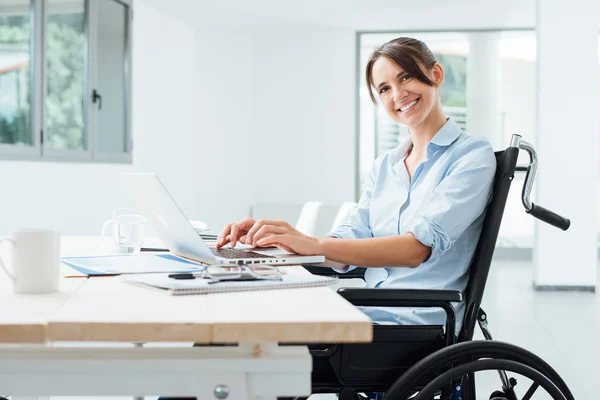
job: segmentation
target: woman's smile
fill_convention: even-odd
[[[398,112],[407,113],[413,111],[420,99],[420,97],[407,102],[406,102],[400,106],[397,110]]]

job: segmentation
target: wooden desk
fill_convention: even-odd
[[[61,281],[61,292],[48,295],[15,295],[2,275],[0,287],[0,342],[22,345],[0,347],[0,386],[3,392],[15,395],[126,395],[153,394],[215,398],[216,385],[225,385],[230,393],[227,399],[274,398],[278,396],[309,395],[311,359],[305,346],[281,346],[277,343],[366,342],[371,341],[372,327],[370,319],[328,288],[312,288],[230,293],[190,296],[170,296],[121,282],[119,277],[66,278]],[[66,256],[107,253],[111,250],[106,241],[98,238],[76,238],[62,237],[62,254]],[[239,344],[223,347],[157,347],[156,342],[183,342],[183,346],[189,346],[189,342]],[[152,347],[135,348],[111,347],[105,342],[153,343]],[[289,267],[289,273],[308,273],[300,267]],[[46,347],[25,345],[45,342],[51,345]],[[82,342],[74,347],[72,342]]]

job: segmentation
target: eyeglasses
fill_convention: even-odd
[[[181,273],[168,275],[172,279],[193,279],[197,278],[210,279],[209,284],[214,283],[230,281],[274,280],[282,280],[281,272],[277,267],[266,265],[249,265],[244,264],[235,266],[208,266],[202,271],[198,273]]]
[[[277,267],[265,265],[256,266],[252,265],[241,264],[236,266],[215,267],[209,266],[204,270],[204,278],[212,280],[208,283],[215,283],[225,281],[265,280],[282,280],[281,272]]]

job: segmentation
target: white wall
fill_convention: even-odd
[[[598,114],[600,107],[598,69],[598,14],[600,7],[598,3],[589,3],[585,0],[537,0],[537,24],[537,148],[541,154],[554,159],[541,167],[535,190],[539,205],[568,216],[572,222],[571,227],[567,232],[561,232],[536,220],[533,259],[534,267],[534,286],[539,287],[574,287],[594,289],[597,284],[597,226],[595,213],[598,205],[597,197],[599,132],[600,122]],[[578,101],[560,102],[560,112],[556,108],[556,99],[558,86],[555,78],[571,66],[576,59],[578,75],[585,78],[585,84],[570,86],[568,96]],[[572,36],[576,38],[580,46],[576,49],[569,47]],[[566,31],[570,32],[569,38],[562,34]],[[568,273],[564,268],[568,264]]]
[[[315,199],[328,203],[338,203],[354,199],[355,157],[355,36],[352,31],[344,29],[330,29],[308,24],[298,24],[292,28],[275,30],[255,31],[253,36],[254,50],[253,96],[254,108],[253,138],[260,147],[248,166],[256,178],[256,194],[254,201],[258,203],[274,202],[297,203]]]
[[[5,235],[20,227],[58,227],[63,234],[98,234],[104,220],[110,216],[114,207],[131,204],[114,179],[114,173],[133,170],[157,172],[178,200],[185,211],[192,210],[198,202],[197,194],[189,190],[190,183],[196,178],[195,119],[195,36],[192,29],[180,22],[138,1],[135,12],[133,55],[133,136],[134,142],[133,165],[0,161],[0,174],[3,184],[0,199],[0,235]]]
[[[227,31],[207,31],[197,30],[195,77],[197,84],[189,89],[194,91],[195,104],[192,114],[195,120],[194,139],[194,168],[191,181],[182,183],[192,192],[196,203],[190,207],[189,217],[207,222],[211,228],[220,229],[224,223],[243,218],[249,214],[249,208],[254,199],[254,185],[250,179],[265,180],[264,172],[256,168],[257,161],[260,157],[255,148],[253,134],[253,111],[256,103],[252,96],[252,74],[254,66],[252,62],[252,38],[249,32],[231,30]]]
[[[193,29],[179,21],[139,1],[135,5],[134,13],[133,82],[133,104],[134,166],[137,171],[154,172],[158,175],[185,212],[192,212],[197,202],[195,195],[190,189],[190,185],[196,178],[197,173],[195,169],[196,161],[196,86],[197,82],[195,49],[197,44]]]

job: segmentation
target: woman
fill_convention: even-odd
[[[371,55],[366,68],[366,84],[374,90],[390,118],[409,127],[410,137],[395,149],[377,158],[367,179],[357,208],[345,224],[323,238],[310,237],[299,232],[285,221],[256,221],[251,218],[227,225],[219,235],[217,247],[242,243],[258,246],[274,246],[303,255],[325,255],[328,264],[340,272],[350,271],[355,266],[368,267],[365,277],[368,287],[465,290],[467,282],[467,271],[481,231],[485,208],[489,200],[496,166],[495,156],[487,139],[465,135],[454,121],[443,115],[439,90],[444,80],[444,71],[425,44],[412,38],[397,38],[383,45]],[[371,307],[362,309],[375,323],[445,325],[445,315],[442,310]],[[312,381],[326,380],[334,373],[327,359],[313,359]],[[462,304],[456,304],[457,334],[462,324],[464,310]],[[371,399],[381,399],[382,393],[369,393]],[[376,103],[376,96],[371,92],[371,99]]]
[[[486,206],[490,198],[496,164],[493,150],[486,139],[465,135],[455,122],[444,115],[440,97],[440,88],[444,81],[444,71],[424,42],[410,38],[397,38],[383,45],[372,53],[366,67],[366,80],[373,102],[377,102],[374,91],[390,118],[408,127],[410,136],[395,149],[377,158],[367,179],[357,208],[346,223],[322,238],[304,235],[284,221],[256,221],[250,218],[225,226],[218,239],[217,247],[242,243],[258,246],[274,246],[303,255],[323,255],[338,272],[350,271],[355,266],[368,267],[365,277],[368,287],[465,290],[468,277],[468,268],[480,235]],[[408,324],[445,324],[445,315],[441,309],[398,309],[369,307],[362,310],[377,323]],[[455,303],[457,320],[456,333],[460,330],[464,313],[464,305]]]

